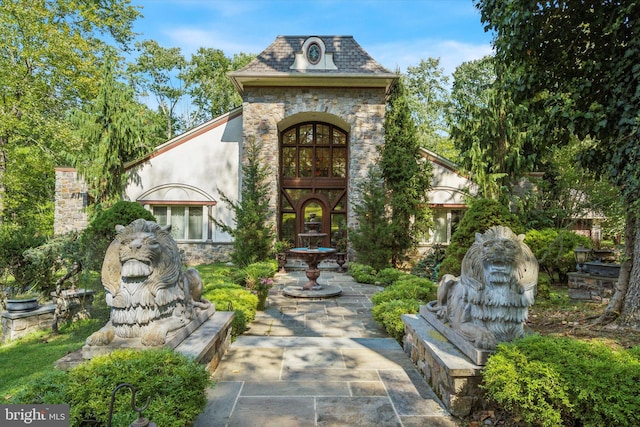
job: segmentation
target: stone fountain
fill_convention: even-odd
[[[309,221],[305,222],[306,233],[300,233],[298,236],[307,246],[290,249],[289,253],[304,260],[308,267],[305,271],[308,283],[303,286],[289,286],[283,289],[283,293],[288,296],[307,298],[323,298],[336,296],[341,294],[342,290],[339,286],[327,284],[323,286],[316,281],[320,275],[320,269],[317,267],[320,262],[336,252],[337,249],[321,247],[319,245],[322,240],[327,234],[319,231],[321,223],[316,219],[316,215],[312,213],[310,216]]]

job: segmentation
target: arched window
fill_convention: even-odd
[[[322,246],[335,246],[338,239],[346,237],[347,211],[348,140],[348,134],[341,129],[328,123],[316,122],[307,122],[295,125],[283,131],[280,136],[280,184],[280,213],[279,222],[280,238],[288,240],[296,246],[300,244],[297,237],[300,232],[304,232],[304,221],[308,220],[307,214],[312,210],[322,222],[321,232],[328,234]]]

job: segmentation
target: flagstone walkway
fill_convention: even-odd
[[[399,345],[372,318],[370,297],[382,288],[355,283],[350,275],[323,270],[318,282],[339,285],[344,290],[339,297],[313,300],[283,296],[282,289],[287,286],[307,283],[303,270],[276,275],[276,283],[270,292],[267,310],[257,314],[249,329],[232,344],[213,374],[216,384],[208,393],[208,405],[195,423],[194,427],[238,427],[261,426],[271,427],[342,426],[405,426],[452,427],[456,424]]]

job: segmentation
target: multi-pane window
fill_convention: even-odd
[[[171,233],[175,240],[204,240],[206,235],[204,230],[203,213],[203,206],[188,206],[168,205],[166,206],[152,206],[152,212],[156,219],[158,224],[163,225],[171,225]]]
[[[311,207],[315,206],[316,218],[322,221],[322,232],[328,234],[326,243],[334,247],[337,241],[346,237],[347,212],[348,138],[347,133],[332,124],[320,122],[308,122],[298,124],[287,129],[281,135],[281,162],[280,213],[279,220],[280,238],[288,240],[292,243],[299,244],[297,234],[302,232]]]
[[[347,136],[345,132],[328,124],[316,123],[306,123],[286,130],[282,135],[282,177],[287,178],[313,178],[317,177],[332,178],[346,178],[347,143]]]

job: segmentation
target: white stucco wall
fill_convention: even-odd
[[[222,200],[221,193],[235,201],[239,196],[240,157],[242,142],[242,115],[237,113],[223,116],[200,127],[194,129],[158,147],[151,156],[137,166],[138,184],[130,184],[126,191],[126,196],[132,201],[148,200],[174,202],[190,200],[206,201],[211,200],[217,203],[211,207],[212,217],[232,225],[233,213]],[[231,242],[230,236],[221,232],[214,224],[212,236],[214,242]]]

